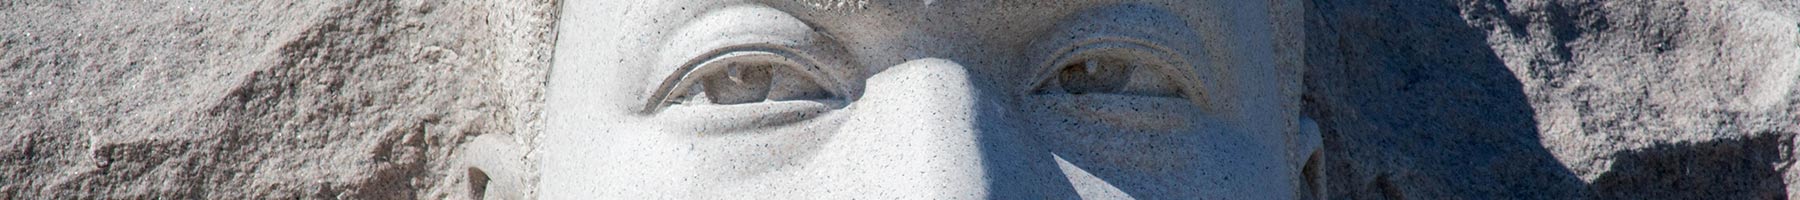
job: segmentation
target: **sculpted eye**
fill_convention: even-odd
[[[1057,61],[1054,70],[1034,89],[1033,94],[1069,94],[1073,95],[1094,94],[1110,94],[1161,97],[1182,97],[1181,86],[1170,80],[1171,64],[1152,49],[1133,44],[1111,44],[1103,43],[1074,49]]]
[[[1062,67],[1055,75],[1056,83],[1061,83],[1060,88],[1046,88],[1073,94],[1100,93],[1117,93],[1129,83],[1133,71],[1137,70],[1135,64],[1130,61],[1114,58],[1098,58],[1079,61]]]
[[[698,95],[704,96],[713,103],[720,104],[736,104],[766,101],[771,85],[772,79],[769,65],[731,64],[725,68],[726,73],[716,73],[708,75],[702,77],[700,85],[694,85],[704,92]]]
[[[652,95],[641,114],[661,120],[657,124],[665,131],[711,136],[738,135],[757,137],[796,137],[812,132],[807,129],[768,129],[775,127],[819,127],[831,124],[812,121],[848,104],[843,97],[844,86],[833,75],[842,65],[820,65],[817,58],[809,55],[835,55],[830,52],[769,45],[762,43],[745,44],[714,48],[693,56],[677,66]],[[743,143],[720,144],[736,150],[716,151],[734,156],[750,156],[731,152],[768,152],[765,148],[790,143],[754,139]],[[754,166],[776,166],[777,164],[748,164]],[[765,146],[742,146],[753,143]],[[757,161],[753,163],[764,163],[777,161]]]
[[[732,105],[782,101],[807,100],[827,100],[838,96],[820,83],[820,76],[817,68],[787,52],[771,50],[756,49],[741,51],[728,51],[699,59],[695,61],[691,71],[675,76],[646,107],[646,113],[671,105]]]
[[[1023,100],[1032,106],[1026,107],[1048,120],[1049,124],[1063,129],[1058,131],[1084,134],[1078,141],[1111,140],[1126,136],[1112,134],[1121,132],[1174,134],[1189,133],[1203,127],[1201,122],[1214,113],[1207,106],[1216,105],[1206,100],[1194,66],[1174,52],[1148,42],[1119,37],[1089,39],[1052,53],[1038,77],[1038,81]]]

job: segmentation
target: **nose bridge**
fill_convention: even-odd
[[[910,106],[895,106],[901,108],[924,110],[971,110],[975,105],[977,90],[972,83],[966,67],[957,62],[939,58],[924,58],[906,62],[885,68],[869,77],[865,82],[865,92],[858,101],[862,105],[882,106],[892,104],[885,101],[905,101],[922,104],[941,105],[928,107]],[[948,113],[952,114],[973,114],[971,113]]]
[[[988,183],[985,178],[976,119],[976,89],[971,83],[965,68],[955,62],[942,59],[929,58],[916,60],[893,66],[867,79],[865,92],[849,109],[854,115],[834,140],[843,147],[835,152],[846,152],[849,176],[859,176],[863,184],[880,184],[880,186],[864,186],[879,192],[864,194],[881,196],[892,195],[937,198],[981,198],[986,196]]]
[[[890,67],[870,77],[866,82],[865,91],[854,108],[860,119],[869,119],[894,129],[886,129],[896,131],[903,130],[923,134],[947,136],[975,135],[977,123],[978,105],[981,100],[979,89],[972,83],[966,67],[954,61],[936,58],[927,58],[910,61]]]
[[[819,177],[850,186],[841,191],[859,198],[876,198],[893,197],[931,199],[1051,199],[1077,196],[1049,153],[1019,134],[1020,130],[1004,116],[1005,106],[980,87],[964,65],[947,59],[928,58],[914,60],[887,68],[866,79],[864,94],[845,110],[852,115],[827,146],[822,156],[828,170]]]

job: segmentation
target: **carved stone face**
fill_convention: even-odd
[[[1309,197],[1316,192],[1316,174],[1302,172],[1317,162],[1318,134],[1305,131],[1307,122],[1298,115],[1298,33],[1294,1],[1272,1],[793,1],[664,0],[660,1],[566,1],[547,98],[547,130],[539,148],[541,197],[622,199],[671,198],[787,199],[796,198],[1023,198],[1092,197],[1278,199]]]

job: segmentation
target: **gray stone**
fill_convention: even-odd
[[[1356,199],[1438,199],[1462,196],[1538,199],[1597,198],[1682,198],[1785,197],[1796,176],[1785,167],[1791,166],[1798,109],[1795,88],[1800,24],[1796,24],[1796,4],[1791,1],[1369,1],[1313,1],[1309,3],[1307,96],[1308,114],[1320,120],[1325,137],[1332,197]],[[1683,177],[1710,177],[1714,180],[1691,180]]]
[[[551,69],[552,46],[558,38],[585,37],[556,33],[561,1],[365,1],[59,1],[0,1],[0,199],[302,198],[412,199],[532,198],[541,192],[538,162],[586,152],[541,151],[537,146],[568,137],[541,137],[545,124],[545,82],[562,74]],[[1277,50],[1303,50],[1304,59],[1276,60],[1307,65],[1294,88],[1298,115],[1315,119],[1322,139],[1324,193],[1331,199],[1742,199],[1793,198],[1800,172],[1792,171],[1800,114],[1800,0],[1703,1],[1687,0],[1450,0],[1446,1],[1310,0],[1301,4],[1304,38]],[[1106,174],[1077,166],[1080,159],[1060,154],[1041,159],[1058,167],[1032,170],[1064,173],[1068,180],[1005,176],[1007,182],[1066,182],[1084,197],[1117,197],[1135,192],[1106,183]],[[794,0],[814,9],[847,12],[883,6],[874,1]],[[1100,85],[1077,85],[1073,91],[1131,91],[1140,94],[1169,94],[1152,89]],[[903,120],[929,122],[992,114],[942,113]],[[940,76],[893,76],[896,82],[952,81]],[[949,194],[1022,192],[992,187],[992,191],[934,190]],[[811,98],[814,90],[794,89],[776,97]],[[970,123],[971,128],[1007,129],[1025,125]],[[974,37],[917,38],[943,42],[985,41]],[[992,9],[978,13],[1032,14],[1020,9]],[[978,107],[970,99],[928,99]],[[891,34],[928,35],[971,29]],[[1110,80],[1091,76],[1068,76],[1067,80]],[[861,12],[874,17],[905,13]],[[569,1],[572,5],[612,1]]]

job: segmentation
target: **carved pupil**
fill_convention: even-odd
[[[731,64],[725,73],[716,73],[703,78],[702,86],[705,92],[705,96],[714,104],[735,104],[759,102],[767,99],[771,86],[772,78],[769,65],[749,65]]]
[[[1129,83],[1131,71],[1135,67],[1128,61],[1120,59],[1106,58],[1090,59],[1065,66],[1060,69],[1056,77],[1063,90],[1070,94],[1101,93],[1117,93]]]

